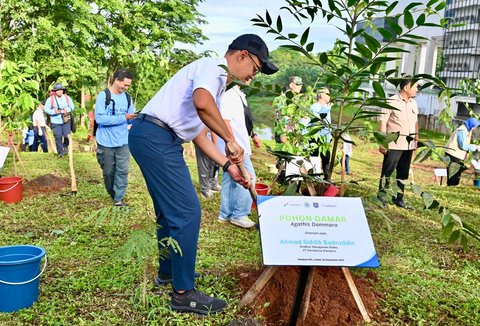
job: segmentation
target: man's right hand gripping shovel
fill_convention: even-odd
[[[241,174],[248,184],[248,188],[251,196],[255,204],[257,204],[257,195],[254,184],[251,181],[251,177],[249,173],[246,169],[243,164],[243,149],[240,148],[236,142],[229,142],[226,144],[227,150],[227,154],[233,163],[236,164]]]

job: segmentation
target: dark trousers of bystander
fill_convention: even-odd
[[[97,161],[102,169],[104,182],[105,187],[108,193],[114,201],[116,203],[122,202],[125,196],[128,183],[128,177],[130,161],[130,153],[128,145],[125,145],[117,147],[107,147],[97,143]]]
[[[382,169],[380,181],[379,186],[379,192],[385,192],[385,189],[388,189],[390,185],[390,178],[394,171],[396,171],[397,185],[400,190],[397,194],[396,198],[391,198],[395,202],[399,202],[403,201],[403,195],[405,186],[400,180],[407,180],[408,178],[413,151],[414,150],[388,150],[384,157],[382,165]]]
[[[44,152],[48,152],[48,145],[46,135],[46,129],[45,127],[41,127],[42,133],[41,137],[39,134],[39,129],[38,127],[34,127],[34,138],[33,151],[36,152],[38,151],[39,144],[40,144],[43,151]]]
[[[63,124],[52,124],[52,128],[55,140],[57,152],[59,156],[62,156],[68,153],[69,140],[68,137],[71,131],[71,124],[69,123],[65,123]]]
[[[447,180],[447,185],[450,186],[454,186],[459,185],[460,180],[462,172],[463,172],[468,169],[467,168],[464,164],[462,160],[451,155],[447,154],[446,155],[450,158],[450,162],[447,169],[447,175],[448,179]],[[453,174],[450,173],[452,164],[453,163],[459,164],[459,168],[457,172]]]

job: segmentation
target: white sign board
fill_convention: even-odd
[[[371,235],[361,199],[357,198],[290,196],[258,196],[258,206],[263,260],[265,265],[329,266],[364,267],[379,267],[379,263]]]
[[[11,148],[7,147],[0,146],[0,169],[2,168],[7,157],[8,153],[10,149]]]
[[[434,172],[435,176],[440,177],[447,176],[447,169],[445,168],[436,168],[438,169],[434,169]]]

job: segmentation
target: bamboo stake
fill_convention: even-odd
[[[279,266],[268,266],[252,286],[242,298],[239,304],[239,308],[243,308],[252,302],[264,288],[273,275],[274,275],[279,268]]]
[[[286,170],[286,162],[283,162],[278,171],[272,182],[272,183],[268,191],[267,196],[273,188],[273,187],[277,181],[279,177],[283,171],[285,168]]]
[[[304,297],[303,303],[300,311],[299,320],[303,322],[305,320],[308,310],[310,302],[311,293],[313,286],[314,275],[316,271],[316,267],[313,267],[308,276]],[[310,196],[316,196],[317,194],[313,185],[309,182],[305,182]],[[299,170],[302,176],[305,178],[308,174],[305,167],[303,165]]]
[[[346,168],[345,163],[346,157],[345,153],[343,153],[342,160],[341,181],[339,195],[339,197],[343,197],[344,196],[345,188],[345,180]]]
[[[50,148],[51,148],[53,153],[56,154],[57,154],[57,150],[50,133],[50,128],[47,129],[46,127],[45,133],[46,133]]]
[[[73,138],[71,132],[68,136],[69,142],[69,150],[68,154],[69,158],[69,163],[71,179],[71,192],[72,194],[76,194],[77,192],[77,186],[74,168],[73,153]]]
[[[16,162],[15,157],[17,157],[18,161],[22,167],[24,171],[24,174],[28,177],[26,178],[30,179],[30,176],[25,167],[18,151],[14,143],[13,136],[12,134],[8,133],[9,143],[11,148],[13,152],[13,159],[14,171],[15,175],[19,175],[16,173],[18,172]]]
[[[346,267],[342,267],[342,270],[345,277],[349,286],[351,292],[353,296],[363,318],[365,322],[370,322],[371,320],[365,307],[362,300],[357,288],[355,284],[348,268]]]

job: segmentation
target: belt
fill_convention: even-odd
[[[157,118],[143,113],[139,113],[136,119],[149,121],[150,122],[164,129],[166,129],[170,131],[172,131],[172,129],[166,124],[162,121]]]

